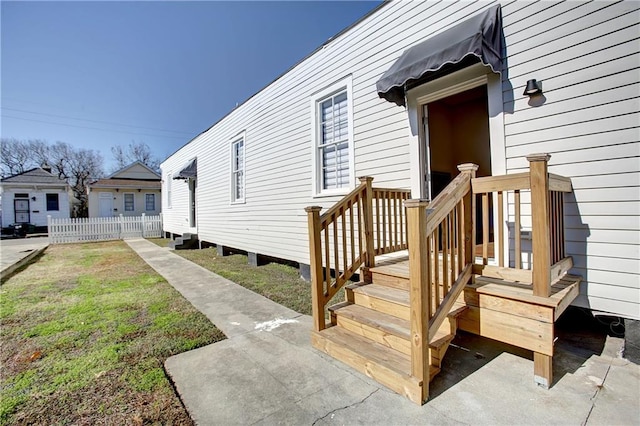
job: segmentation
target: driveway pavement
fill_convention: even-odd
[[[621,357],[624,341],[601,334],[592,325],[584,326],[591,319],[579,317],[558,325],[558,338],[554,360],[555,381],[550,390],[541,389],[533,383],[533,364],[531,352],[461,332],[444,359],[443,370],[430,385],[431,398],[424,406],[419,407],[352,369],[312,348],[310,342],[311,318],[277,304],[145,240],[139,239],[126,241],[140,256],[228,336],[227,340],[168,358],[165,367],[192,418],[201,425],[292,424],[371,424],[375,425],[452,424],[521,424],[634,425],[640,423],[640,366]]]
[[[49,241],[47,237],[40,237],[36,238],[6,239],[0,240],[0,259],[1,263],[0,276],[2,279],[26,263],[45,249],[49,245]]]

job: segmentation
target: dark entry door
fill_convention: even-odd
[[[14,200],[14,211],[15,223],[30,223],[30,213],[29,198],[18,198]]]

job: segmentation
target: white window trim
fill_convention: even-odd
[[[168,173],[167,176],[167,208],[170,209],[172,208],[172,173]]]
[[[145,193],[145,201],[144,199],[145,205],[145,211],[155,211],[156,209],[156,200],[155,193]],[[154,208],[152,209],[148,209],[147,206],[147,197],[151,195],[152,197],[153,195],[153,204]]]
[[[352,76],[350,75],[322,90],[312,95],[310,102],[311,114],[312,144],[312,196],[316,198],[345,195],[355,188],[355,158],[354,137]],[[349,182],[347,187],[327,190],[321,190],[321,184],[322,180],[320,175],[321,171],[318,165],[319,161],[318,148],[319,137],[318,114],[318,104],[327,98],[346,90],[347,94],[348,135],[349,168]]]
[[[244,131],[231,138],[230,149],[230,169],[229,173],[230,179],[230,204],[245,204],[246,200],[246,190],[247,186],[246,173],[246,165],[247,147],[245,133]],[[233,166],[235,162],[234,157],[235,151],[234,146],[242,140],[243,146],[242,171],[243,175],[243,180],[242,197],[237,199],[235,197],[235,183]]]
[[[130,192],[127,192],[123,193],[123,212],[134,212],[136,211],[135,206],[135,193]],[[133,209],[131,210],[126,210],[126,197],[129,193],[130,194],[132,195],[133,205]]]

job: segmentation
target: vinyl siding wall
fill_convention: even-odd
[[[111,193],[113,198],[113,211],[112,216],[118,216],[121,214],[124,216],[139,216],[143,213],[147,215],[158,215],[161,211],[161,190],[141,190],[139,193],[137,189],[119,189],[118,191],[105,189],[97,189],[93,188],[89,194],[88,200],[89,208],[89,217],[100,217],[100,194],[105,193]],[[129,193],[133,194],[134,200],[134,211],[125,211],[124,206],[124,193]],[[155,210],[146,210],[146,194],[155,194]]]
[[[136,179],[151,180],[158,179],[158,176],[154,173],[150,171],[142,165],[138,164],[134,164],[111,176],[112,178],[125,179]]]
[[[521,172],[527,167],[526,154],[545,151],[552,155],[549,165],[550,172],[572,177],[574,192],[567,197],[565,207],[567,252],[574,258],[574,272],[584,278],[580,295],[574,304],[627,317],[640,318],[640,79],[640,15],[638,2],[577,2],[555,3],[550,2],[528,3],[514,2],[503,6],[504,28],[508,57],[508,80],[504,78],[506,158],[508,172]],[[546,100],[542,106],[532,108],[521,94],[529,78],[541,79]]]
[[[2,195],[2,226],[7,227],[15,222],[14,201],[16,193],[29,193],[30,223],[36,226],[47,226],[48,222],[47,216],[49,215],[53,218],[70,218],[70,202],[69,193],[61,188],[53,188],[34,191],[33,185],[20,188],[4,188]],[[58,194],[58,204],[59,210],[55,211],[47,211],[46,194]],[[32,200],[34,196],[36,200]]]
[[[543,151],[552,154],[549,171],[572,177],[575,191],[566,201],[567,248],[576,265],[574,272],[586,278],[576,304],[637,319],[640,315],[640,214],[639,73],[640,68],[638,2],[502,2],[502,11],[507,57],[505,69],[502,74],[507,172],[512,173],[526,170],[526,154]],[[307,222],[303,207],[310,205],[331,206],[339,197],[313,198],[312,153],[313,114],[310,101],[314,94],[351,75],[353,88],[355,176],[372,175],[376,186],[410,188],[409,141],[410,132],[406,110],[378,98],[374,84],[406,48],[490,6],[493,2],[396,2],[387,5],[323,47],[163,162],[163,180],[180,169],[189,159],[198,156],[198,236],[203,240],[308,264]],[[177,233],[188,232],[188,190],[186,182],[172,181],[172,208],[167,208],[167,190],[162,191],[166,231]],[[245,132],[246,168],[246,203],[231,205],[231,143],[240,132]],[[534,107],[522,93],[527,80],[533,78],[543,82],[544,104]]]

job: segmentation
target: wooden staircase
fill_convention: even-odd
[[[442,360],[458,328],[473,333],[532,350],[534,363],[534,382],[547,389],[553,382],[554,323],[577,295],[580,277],[567,275],[573,264],[564,247],[564,194],[572,191],[571,179],[547,172],[548,154],[532,154],[526,158],[530,163],[530,171],[502,176],[476,177],[477,164],[458,165],[460,174],[431,201],[411,198],[407,190],[372,187],[372,177],[360,177],[360,185],[321,215],[321,206],[307,206],[313,314],[312,345],[419,404],[423,404],[429,398],[429,383],[440,370]],[[521,240],[522,222],[521,193],[527,194],[532,240],[528,257]],[[328,304],[343,286],[346,290],[346,302],[328,308],[331,321],[327,324],[325,312]],[[395,255],[379,262],[377,258],[405,251],[409,254],[402,260]],[[513,243],[505,234],[508,222],[513,222]],[[363,281],[355,285],[348,282],[358,270]],[[482,240],[476,245],[477,234]]]
[[[312,343],[315,347],[417,403],[422,403],[422,383],[411,374],[411,343],[409,279],[403,269],[393,270],[393,264],[370,269],[373,282],[369,284],[362,282],[346,286],[346,301],[330,307],[331,325],[326,329],[312,333]],[[430,357],[429,376],[430,381],[440,372],[442,360],[457,330],[457,318],[467,307],[458,304],[451,310],[434,336],[430,337],[429,346]]]

